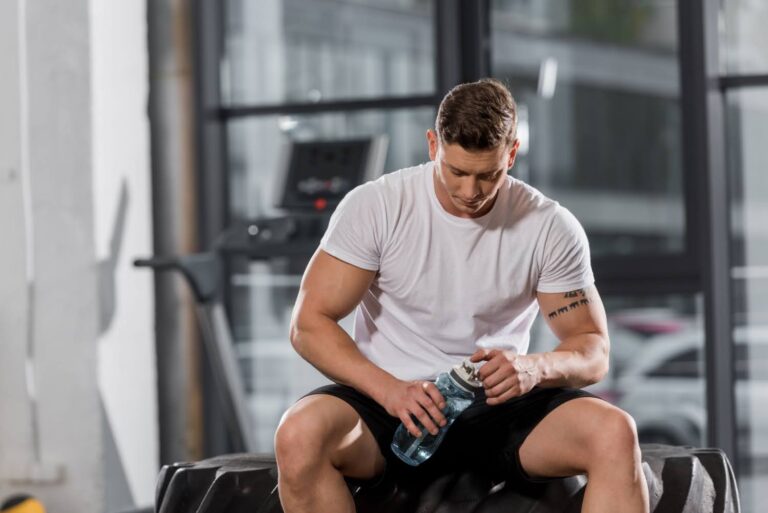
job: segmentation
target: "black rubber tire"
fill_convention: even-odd
[[[580,509],[586,480],[583,475],[534,486],[498,486],[470,472],[444,476],[426,484],[383,482],[372,488],[364,489],[350,485],[359,513],[456,513],[460,512],[495,513],[522,511],[533,513],[577,513]],[[192,463],[181,463],[163,467],[158,477],[156,513],[282,513],[277,492],[277,472],[274,458],[266,455],[233,454]],[[717,449],[702,449],[654,444],[642,444],[642,454],[652,513],[740,513],[739,497],[733,472],[725,455]]]

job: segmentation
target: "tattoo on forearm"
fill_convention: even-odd
[[[588,305],[590,301],[584,289],[578,289],[576,290],[564,293],[564,298],[571,299],[577,299],[565,306],[561,307],[556,310],[549,313],[547,318],[552,319],[584,305]]]

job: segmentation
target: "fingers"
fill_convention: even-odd
[[[477,374],[482,383],[485,390],[487,405],[501,404],[511,398],[516,397],[522,394],[522,389],[521,382],[514,363],[516,357],[508,354],[500,350],[495,349],[493,350],[483,350],[483,359],[487,362],[478,369]]]
[[[410,414],[406,411],[398,417],[401,421],[408,431],[412,436],[417,437],[421,436],[422,432],[420,428],[414,423]]]
[[[439,428],[421,405],[417,403],[416,407],[411,408],[406,417],[415,417],[419,422],[430,434],[435,435],[439,432]],[[413,436],[421,436],[422,430],[413,423],[414,429],[412,429],[406,425]]]
[[[518,387],[514,387],[507,390],[507,391],[496,397],[492,397],[487,399],[487,405],[494,405],[501,404],[513,398],[521,395]]]
[[[487,362],[478,368],[477,373],[478,378],[485,384],[485,380],[490,376],[498,371],[503,364],[507,362],[507,361],[502,352],[498,350],[492,350],[486,357]]]
[[[481,379],[483,386],[486,390],[486,393],[510,377],[510,373],[501,371],[497,368],[492,372],[485,377]]]
[[[475,353],[470,356],[469,360],[474,363],[477,363],[483,360],[486,352],[488,350],[482,349],[478,349]]]
[[[506,394],[511,391],[513,393],[519,389],[519,381],[515,376],[510,376],[500,381],[494,386],[485,388],[486,399],[496,399]]]
[[[440,409],[445,407],[445,401],[435,384],[430,382],[415,382],[407,389],[410,399],[398,416],[411,434],[417,437],[422,435],[422,429],[426,429],[430,434],[435,435],[439,432],[439,426],[446,425],[446,420]],[[414,422],[414,418],[419,422],[421,426]]]
[[[440,426],[445,426],[446,420],[444,416],[433,400],[433,398],[428,395],[424,395],[416,399],[422,407],[426,410],[430,417],[434,422]],[[431,434],[437,434],[435,433],[430,430]]]
[[[432,400],[435,405],[441,410],[445,408],[446,405],[443,397],[436,385],[434,383],[425,381],[423,382],[422,387]]]
[[[481,348],[476,351],[470,358],[471,362],[475,363],[492,358],[494,353],[499,351],[495,349],[489,349]]]

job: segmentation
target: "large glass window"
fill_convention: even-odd
[[[722,2],[720,44],[721,57],[720,59],[722,71],[732,74],[757,74],[768,73],[768,32],[764,29],[768,23],[768,3],[763,0],[728,0]]]
[[[434,55],[433,2],[429,0],[389,0],[376,2],[356,0],[227,0],[225,4],[226,27],[225,50],[221,66],[222,93],[225,103],[245,104],[313,103],[335,99],[430,94],[434,92]]]
[[[589,234],[594,257],[684,252],[685,248],[685,229],[681,141],[680,83],[678,69],[676,3],[664,1],[624,2],[496,0],[492,1],[492,74],[506,81],[519,103],[521,147],[514,173],[565,205],[578,217]]]
[[[735,325],[735,372],[739,381],[736,388],[739,460],[741,473],[741,489],[746,511],[759,511],[760,497],[768,484],[768,410],[764,407],[768,402],[768,228],[765,221],[768,215],[768,150],[765,135],[768,130],[768,87],[755,89],[747,89],[727,94],[728,147],[731,187],[733,305]]]

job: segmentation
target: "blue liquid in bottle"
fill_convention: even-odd
[[[443,440],[449,428],[460,414],[474,401],[476,391],[481,388],[481,383],[476,379],[475,370],[471,363],[466,361],[460,365],[456,365],[450,372],[441,373],[435,383],[445,400],[446,405],[442,412],[446,419],[446,425],[439,428],[437,435],[432,435],[417,422],[417,427],[421,428],[421,434],[418,438],[410,434],[405,426],[401,422],[396,431],[391,446],[392,450],[402,461],[412,466],[417,466],[432,456]]]

